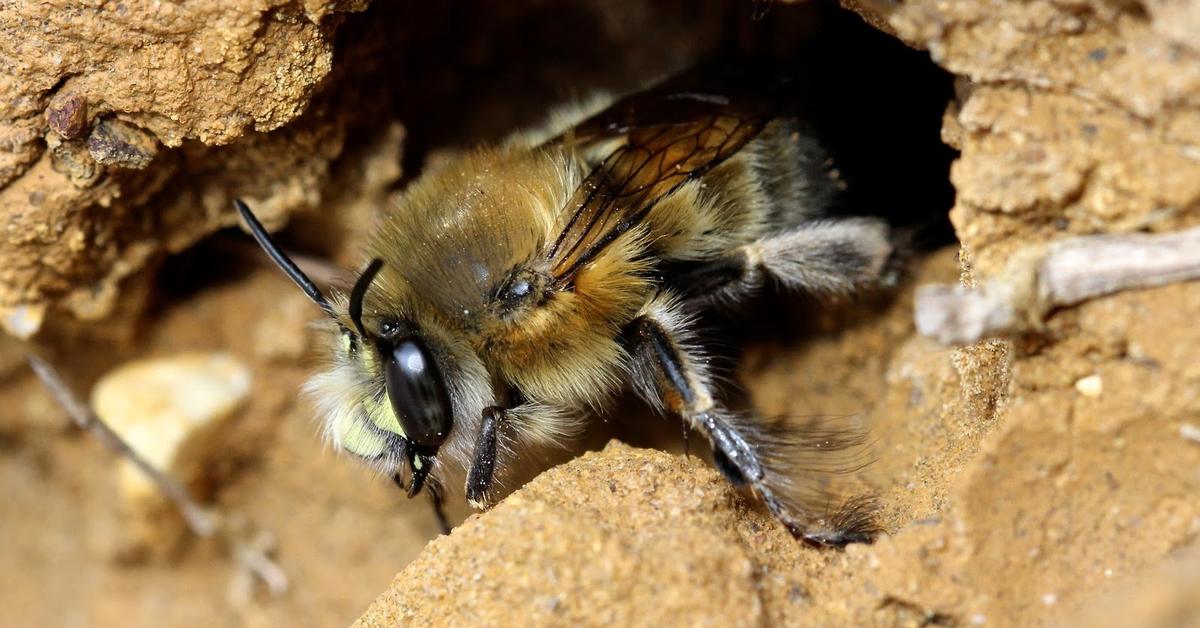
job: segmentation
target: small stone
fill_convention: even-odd
[[[251,387],[251,374],[245,366],[226,354],[182,354],[166,358],[135,361],[104,375],[92,390],[91,404],[98,417],[120,436],[150,464],[186,486],[197,483],[205,477],[205,470],[220,454],[233,412],[248,398]],[[129,460],[122,460],[118,472],[119,507],[126,528],[115,551],[125,557],[163,556],[169,554],[182,537],[184,525],[174,506],[159,491],[157,485]]]
[[[102,169],[97,164],[92,157],[85,142],[81,141],[67,141],[54,136],[48,136],[47,143],[52,159],[52,166],[55,171],[66,174],[77,187],[83,188],[90,187],[98,181],[102,173]]]
[[[1180,426],[1180,434],[1183,438],[1200,444],[1200,426],[1190,423],[1185,423]]]
[[[87,124],[87,107],[85,99],[77,94],[56,94],[50,103],[46,111],[46,118],[48,127],[64,139],[74,139],[81,135]]]
[[[1085,396],[1094,398],[1100,396],[1103,390],[1103,382],[1101,376],[1097,374],[1095,374],[1079,379],[1074,386],[1079,393]]]
[[[149,165],[157,151],[157,142],[146,132],[138,128],[120,121],[110,119],[99,122],[92,131],[87,140],[88,150],[94,161],[102,165],[133,169],[142,169]]]
[[[43,324],[47,307],[43,304],[27,304],[2,309],[0,316],[0,324],[9,335],[21,340],[28,340],[38,332]]]

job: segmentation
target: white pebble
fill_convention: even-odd
[[[0,317],[0,324],[7,333],[20,340],[28,340],[38,332],[43,324],[46,312],[46,305],[21,305],[9,308],[4,308],[3,313]]]
[[[206,466],[219,455],[226,442],[228,420],[248,397],[251,389],[251,375],[246,367],[228,355],[191,353],[157,359],[141,360],[126,364],[103,376],[92,390],[91,405],[97,416],[119,435],[151,465],[167,473],[185,485],[202,477]],[[167,550],[182,531],[181,520],[174,516],[163,516],[173,510],[154,483],[129,460],[121,460],[118,483],[121,510],[126,516],[126,538],[121,539],[119,552]]]
[[[1095,374],[1079,379],[1075,384],[1076,390],[1081,394],[1088,397],[1096,397],[1100,396],[1103,390],[1103,382],[1101,376],[1097,374]]]

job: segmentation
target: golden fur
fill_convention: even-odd
[[[447,387],[453,411],[453,427],[439,450],[430,478],[441,489],[458,490],[470,464],[485,407],[502,404],[509,388],[518,391],[522,402],[511,410],[499,453],[509,460],[528,449],[565,443],[578,433],[584,413],[601,409],[627,381],[647,378],[636,371],[620,335],[637,317],[652,318],[671,333],[691,389],[704,396],[689,406],[660,382],[641,381],[638,389],[652,404],[690,417],[714,408],[705,361],[690,337],[680,299],[653,279],[657,263],[718,261],[739,250],[752,254],[770,249],[771,236],[818,217],[832,194],[832,180],[812,176],[813,163],[822,163],[815,145],[785,120],[773,121],[737,153],[660,200],[640,223],[611,242],[575,274],[569,287],[553,286],[533,300],[506,300],[498,296],[506,281],[520,273],[536,285],[549,274],[546,251],[570,217],[568,202],[591,170],[611,151],[612,141],[576,151],[569,142],[541,144],[584,117],[582,108],[574,116],[558,113],[555,127],[518,134],[502,145],[475,150],[424,174],[382,217],[363,254],[384,264],[363,299],[363,325],[376,332],[387,321],[405,321],[425,339]],[[326,434],[334,446],[365,459],[387,474],[406,472],[404,461],[395,454],[394,439],[404,431],[388,403],[382,366],[372,350],[349,351],[352,325],[347,297],[338,294],[332,302],[336,318],[327,324],[329,366],[306,387],[325,416]],[[885,242],[866,252],[877,273],[889,250]],[[786,469],[785,448],[764,452],[764,459]],[[586,111],[597,111],[603,104],[592,100]],[[787,486],[794,479],[783,477],[771,480]]]

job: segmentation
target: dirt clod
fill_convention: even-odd
[[[398,576],[391,589],[355,624],[364,628],[403,625],[509,624],[517,616],[531,625],[761,625],[765,614],[756,590],[758,574],[742,540],[728,482],[701,462],[612,443],[603,452],[591,454],[547,472],[484,516],[469,520],[448,536],[436,540]]]

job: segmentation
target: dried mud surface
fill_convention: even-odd
[[[874,545],[820,552],[803,546],[699,459],[681,456],[673,427],[622,405],[614,432],[639,446],[665,441],[674,454],[597,438],[594,451],[545,472],[484,514],[451,508],[459,527],[442,537],[424,503],[409,503],[387,482],[324,450],[300,387],[311,368],[310,305],[235,232],[229,198],[244,196],[293,249],[347,265],[359,262],[353,242],[394,189],[425,160],[535,121],[549,105],[592,90],[622,90],[736,42],[791,42],[823,28],[811,3],[777,3],[758,30],[730,27],[749,5],[733,2],[659,2],[616,9],[609,3],[422,6],[332,1],[226,3],[0,4],[0,83],[0,315],[5,329],[30,341],[0,338],[0,617],[5,625],[249,626],[406,625],[1078,625],[1118,619],[1122,625],[1199,625],[1194,593],[1200,572],[1200,365],[1200,285],[1193,283],[1118,294],[1054,313],[1037,335],[949,349],[913,335],[911,294],[916,284],[992,278],[1021,249],[1078,234],[1173,230],[1200,222],[1200,2],[1086,0],[842,2],[872,25],[919,49],[956,78],[934,137],[961,151],[949,172],[954,207],[920,207],[895,173],[877,200],[950,213],[957,245],[920,255],[898,291],[825,307],[787,305],[780,334],[749,339],[735,376],[750,406],[771,415],[854,414],[871,428],[875,461],[865,479],[881,497],[884,536]],[[225,350],[252,369],[254,393],[225,438],[225,452],[196,491],[221,510],[239,513],[274,537],[275,557],[292,582],[283,597],[238,587],[226,548],[213,541],[187,541],[155,560],[129,561],[117,557],[116,462],[99,444],[75,431],[25,368],[22,355],[32,349],[59,365],[81,391],[122,361],[199,350]],[[850,115],[898,126],[874,98]],[[841,85],[889,80],[864,70]]]
[[[316,206],[331,161],[340,153],[347,123],[312,100],[318,86],[332,77],[333,35],[345,12],[363,9],[365,2],[329,2],[167,3],[134,1],[117,3],[6,3],[0,10],[0,22],[7,25],[0,37],[0,206],[7,208],[0,260],[0,307],[40,319],[47,308],[59,307],[82,319],[100,319],[114,312],[121,282],[158,257],[181,250],[217,229],[234,223],[226,205],[231,194],[259,199],[269,220],[277,226],[285,212]],[[209,147],[229,145],[217,154]]]

